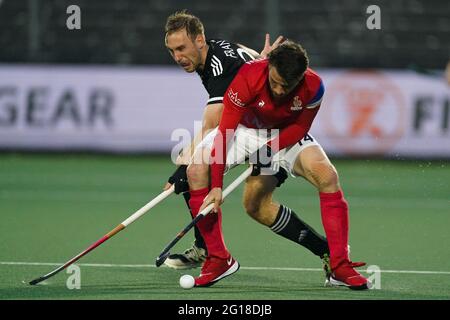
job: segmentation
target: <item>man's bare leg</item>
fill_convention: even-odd
[[[267,226],[273,231],[279,235],[303,246],[310,250],[314,254],[322,258],[329,253],[327,242],[325,238],[317,233],[314,229],[300,219],[294,211],[286,206],[281,205],[273,200],[273,193],[277,185],[278,181],[277,177],[266,175],[255,176],[248,178],[245,188],[244,195],[244,206],[248,214],[254,219],[262,224]]]

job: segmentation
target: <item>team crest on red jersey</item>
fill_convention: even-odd
[[[291,110],[294,111],[298,111],[302,109],[303,107],[302,108],[302,103],[299,97],[300,96],[295,96],[294,100],[293,101],[293,105],[291,106]]]

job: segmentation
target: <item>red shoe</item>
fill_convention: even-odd
[[[201,273],[199,277],[195,278],[195,287],[206,287],[210,286],[214,284],[220,280],[238,271],[240,266],[238,262],[231,256],[227,259],[222,259],[208,256],[202,268]]]
[[[329,284],[333,286],[345,286],[351,289],[356,290],[363,290],[371,288],[371,282],[360,274],[354,269],[355,265],[361,266],[362,263],[346,263],[342,264],[333,270],[332,274],[329,280]]]
[[[366,263],[364,262],[354,262],[350,261],[350,263],[351,267],[356,268],[362,267],[366,265]]]
[[[365,266],[367,264],[364,262],[354,262],[350,261],[350,265],[354,268],[357,268]],[[346,246],[348,247],[348,254],[350,255],[351,250],[350,249],[350,245]]]

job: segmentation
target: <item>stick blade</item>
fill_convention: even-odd
[[[156,267],[160,267],[163,264],[170,254],[170,252],[168,252],[166,253],[161,255],[157,258],[155,263]]]
[[[37,278],[29,282],[29,285],[35,285],[47,279],[48,278],[42,277],[38,277],[40,278]]]

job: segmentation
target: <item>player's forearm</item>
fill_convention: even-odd
[[[227,129],[219,125],[219,128],[216,135],[211,153],[210,170],[211,168],[211,188],[217,188],[215,187],[222,188],[223,186],[223,175],[225,170],[227,143],[227,137],[226,133]]]
[[[277,137],[276,137],[267,143],[271,148],[274,153],[275,153],[285,148],[295,144],[303,138],[309,130],[310,126],[306,127],[296,124],[293,124],[283,129]]]
[[[274,153],[275,153],[296,143],[302,139],[306,135],[310,129],[313,121],[316,115],[319,108],[311,110],[305,110],[303,114],[299,117],[298,121],[286,127],[281,130],[279,135],[270,141],[268,143]]]
[[[234,135],[237,127],[245,110],[238,110],[232,107],[225,108],[220,122],[217,134],[215,138],[211,154],[211,188],[222,188],[223,184],[223,175],[226,163],[227,145]]]
[[[252,49],[241,44],[237,44],[238,46],[246,51],[252,56],[253,56],[254,59],[258,59],[261,58],[261,55],[256,51]]]

